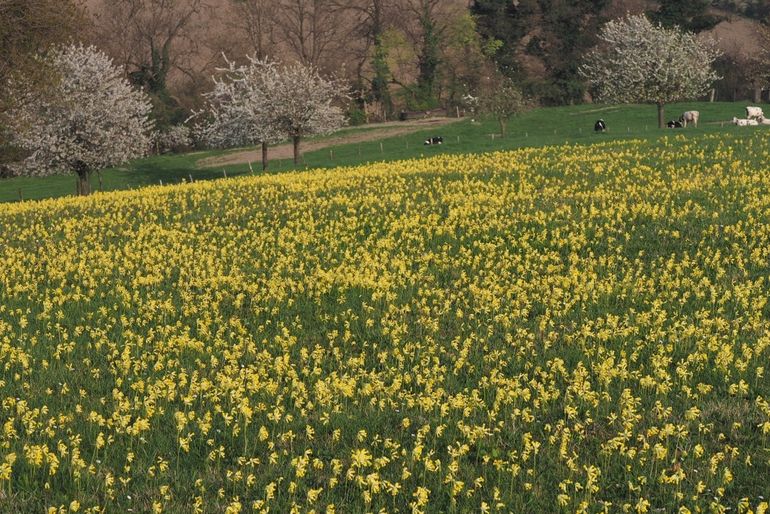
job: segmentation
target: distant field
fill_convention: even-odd
[[[612,106],[583,105],[571,107],[547,108],[535,110],[511,121],[508,138],[499,138],[497,124],[488,119],[477,124],[468,119],[436,130],[428,130],[408,135],[347,145],[339,145],[304,154],[305,168],[330,167],[427,156],[443,153],[464,153],[570,143],[588,143],[627,138],[654,138],[671,134],[669,130],[662,131],[656,128],[656,110],[654,106]],[[162,183],[179,183],[183,181],[222,178],[226,172],[229,177],[250,173],[247,165],[218,166],[210,169],[199,169],[197,163],[206,157],[226,154],[229,152],[207,152],[190,155],[174,155],[153,157],[134,162],[121,169],[104,171],[101,189],[108,191],[135,188]],[[701,126],[697,129],[679,131],[688,135],[718,132],[727,134],[769,130],[770,127],[740,128],[724,123],[734,116],[742,116],[745,103],[690,103],[667,106],[668,119],[677,118],[683,110],[696,109],[701,112]],[[18,178],[0,181],[0,202],[16,201],[20,198],[34,199],[74,194],[75,182],[73,175],[43,178]],[[271,173],[293,170],[291,159],[271,161]],[[430,135],[442,135],[446,144],[439,147],[424,147],[421,142]],[[593,134],[593,122],[600,117],[606,120],[609,130],[606,134]],[[370,131],[376,126],[346,129],[348,134]],[[93,190],[100,189],[98,177],[93,175]],[[254,165],[255,172],[260,174],[259,165]]]
[[[571,144],[474,155],[461,154],[308,172],[288,173],[6,205],[0,208],[0,509],[4,512],[317,512],[515,512],[766,512],[770,471],[770,166],[770,139],[758,130],[736,134],[709,124],[696,135],[679,132],[654,140],[608,141],[591,146]],[[610,137],[645,118],[604,112],[611,136],[586,134],[596,113],[567,110],[532,113],[529,140],[545,145],[550,137],[584,141]],[[493,144],[467,123],[456,134]],[[171,158],[152,161],[176,169]]]

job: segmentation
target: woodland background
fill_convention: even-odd
[[[654,20],[718,38],[724,54],[717,64],[721,77],[712,97],[719,100],[766,100],[770,65],[767,26],[770,21],[770,3],[765,0],[660,0],[171,0],[0,0],[0,82],[25,74],[32,87],[45,85],[46,75],[31,64],[33,55],[55,43],[74,39],[99,46],[125,68],[131,81],[152,95],[156,126],[161,128],[182,123],[201,103],[201,94],[212,89],[212,74],[225,64],[224,56],[237,62],[249,54],[287,62],[302,61],[316,66],[324,73],[348,80],[354,95],[347,112],[352,124],[395,118],[400,110],[454,109],[466,94],[476,94],[498,74],[508,75],[529,96],[545,106],[591,102],[591,96],[576,72],[584,53],[596,43],[598,30],[604,22],[628,13],[647,13]]]

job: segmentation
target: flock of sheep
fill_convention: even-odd
[[[731,122],[738,126],[747,126],[770,125],[770,118],[765,118],[761,107],[751,106],[746,106],[746,118],[740,118],[734,117]],[[678,120],[671,120],[666,123],[667,128],[683,128],[690,124],[697,128],[699,117],[699,111],[687,111],[682,114]],[[605,132],[607,129],[606,122],[602,119],[595,121],[594,130],[597,132]]]
[[[770,125],[770,119],[765,118],[761,107],[751,106],[746,106],[746,118],[740,118],[734,117],[731,122],[738,126],[747,126]],[[697,127],[699,116],[699,111],[687,111],[682,114],[678,121],[670,121],[666,124],[668,128],[675,128],[686,127],[689,123]]]
[[[770,125],[770,119],[765,118],[761,107],[751,106],[746,106],[746,118],[740,119],[734,116],[732,123],[738,126],[756,126],[761,124],[764,125]]]

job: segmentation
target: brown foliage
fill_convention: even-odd
[[[39,91],[42,95],[51,82],[51,74],[35,57],[53,46],[75,38],[78,34],[78,29],[86,25],[86,18],[82,7],[79,2],[71,0],[0,0],[0,177],[10,176],[13,172],[9,164],[23,157],[19,150],[10,146],[4,128],[8,124],[2,119],[11,106],[10,100],[16,87],[22,87],[30,91]]]
[[[25,87],[32,87],[37,84],[45,83],[46,75],[34,61],[34,56],[45,51],[53,45],[64,42],[76,36],[78,28],[85,24],[83,9],[79,3],[71,0],[0,0],[0,85],[0,113],[7,109],[7,85],[11,78],[24,76],[26,80]]]

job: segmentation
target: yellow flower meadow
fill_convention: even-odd
[[[0,206],[0,510],[12,512],[547,512],[766,512],[770,495],[770,206],[770,139],[758,132],[743,137],[711,136],[554,147],[477,155],[444,155],[428,159],[213,182]]]

